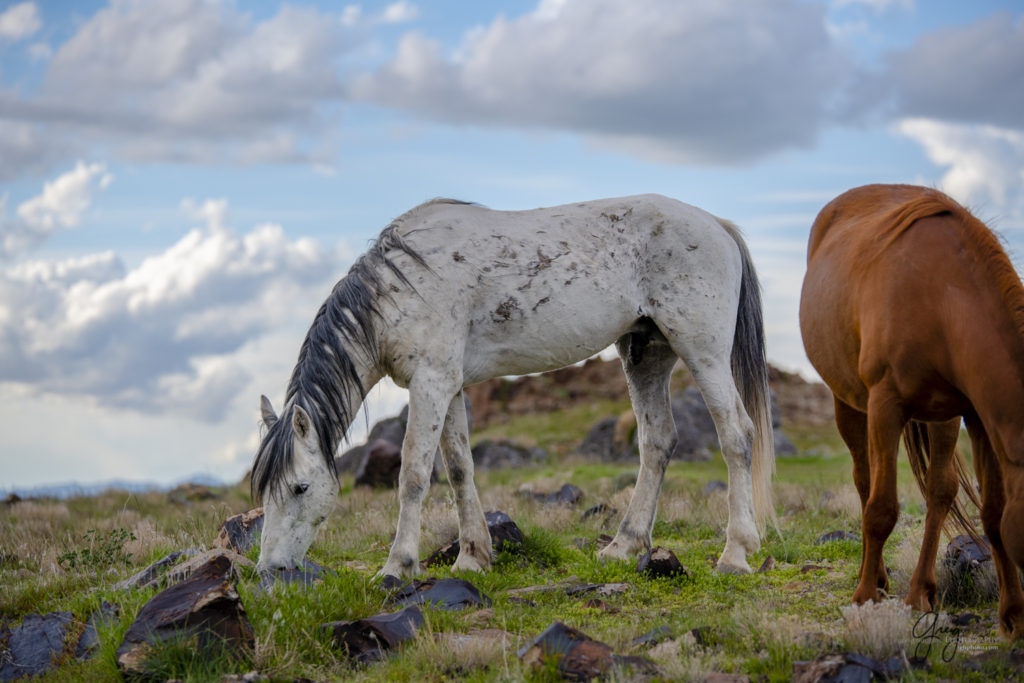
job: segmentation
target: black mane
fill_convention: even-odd
[[[347,398],[355,388],[362,398],[370,387],[363,387],[358,372],[347,347],[356,348],[376,366],[380,365],[374,323],[380,317],[379,300],[390,296],[384,278],[385,267],[407,287],[413,286],[392,258],[395,252],[404,253],[420,266],[428,268],[421,255],[406,243],[400,232],[403,221],[421,206],[400,217],[383,230],[367,252],[356,260],[345,277],[338,282],[317,313],[300,350],[298,360],[287,388],[284,407],[278,420],[270,427],[257,452],[251,476],[251,492],[254,500],[261,501],[269,486],[273,495],[282,490],[277,484],[285,478],[294,457],[292,419],[295,405],[300,405],[310,417],[319,441],[320,450],[332,475],[337,478],[334,453],[360,405],[349,405]],[[440,203],[463,204],[455,200],[434,200],[428,204]]]

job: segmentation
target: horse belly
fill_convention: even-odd
[[[468,384],[498,376],[526,374],[549,371],[586,359],[612,344],[630,328],[638,317],[632,298],[600,291],[590,285],[567,285],[564,290],[529,299],[510,295],[493,302],[471,320],[464,353],[464,376]]]

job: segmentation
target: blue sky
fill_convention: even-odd
[[[249,467],[258,436],[258,396],[266,392],[279,406],[298,347],[317,307],[353,259],[391,218],[433,196],[450,196],[513,210],[644,191],[667,194],[736,221],[743,227],[764,283],[770,361],[813,378],[800,343],[796,315],[808,227],[823,203],[850,187],[873,182],[916,182],[943,188],[1000,231],[1016,256],[1024,238],[1024,14],[1016,2],[889,0],[543,0],[484,3],[428,2],[205,2],[198,0],[113,0],[109,2],[0,2],[0,415],[0,489],[117,477],[168,482],[199,472],[234,480]],[[404,395],[387,385],[371,393],[371,420],[398,412]]]

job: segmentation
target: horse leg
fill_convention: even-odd
[[[935,561],[941,532],[949,511],[955,500],[959,487],[955,465],[955,450],[962,420],[958,418],[942,423],[931,423],[927,424],[929,460],[925,491],[927,507],[924,535],[917,566],[911,579],[909,591],[905,603],[916,609],[929,613],[935,605],[936,586]]]
[[[630,396],[637,423],[641,466],[629,505],[614,539],[598,555],[604,558],[628,559],[640,551],[651,548],[651,537],[660,490],[669,459],[677,443],[676,431],[671,412],[668,387],[672,369],[678,358],[668,345],[659,340],[646,340],[641,351],[630,351],[630,338],[634,335],[627,335],[618,341],[617,346],[625,373]]]
[[[481,571],[490,567],[492,558],[490,536],[473,478],[474,466],[469,445],[467,420],[463,392],[460,391],[450,403],[441,436],[441,451],[450,484],[454,492],[459,522],[460,552],[453,566],[455,570]]]
[[[853,475],[855,486],[860,498],[863,518],[871,489],[871,472],[868,451],[868,426],[866,414],[835,398],[835,417],[838,430],[849,450],[853,461]],[[879,567],[880,589],[888,590],[887,573],[883,567]],[[858,577],[863,577],[865,553],[862,548],[862,557]]]
[[[859,605],[872,600],[881,601],[879,586],[888,585],[882,553],[884,545],[896,523],[899,513],[897,489],[897,459],[899,439],[905,420],[901,410],[883,385],[877,385],[869,392],[868,407],[868,456],[870,471],[870,494],[864,507],[862,523],[863,539],[863,554],[860,581],[852,600]]]
[[[377,577],[392,576],[400,578],[417,574],[422,503],[429,489],[434,455],[438,447],[446,410],[458,388],[441,373],[421,369],[414,374],[409,384],[410,401],[407,426],[402,446],[398,490],[400,507],[395,539],[384,567],[377,573]]]
[[[754,426],[743,405],[728,363],[715,361],[700,366],[686,359],[716,427],[723,457],[728,467],[728,495],[729,515],[726,532],[726,544],[716,566],[717,571],[724,573],[751,573],[746,557],[760,548],[760,541],[755,521],[753,502],[753,490],[751,470],[752,452],[755,435]]]
[[[982,503],[981,518],[984,531],[988,538],[996,571],[999,588],[998,614],[1000,630],[1007,639],[1016,640],[1024,637],[1024,593],[1021,588],[1017,567],[1011,559],[1004,544],[1004,528],[1010,538],[1020,532],[1012,527],[1004,527],[1007,519],[1006,512],[1007,507],[1002,468],[985,429],[977,417],[969,416],[964,419],[971,439],[976,475],[980,484]]]

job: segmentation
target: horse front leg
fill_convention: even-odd
[[[452,567],[456,570],[484,571],[492,565],[492,547],[490,535],[474,480],[474,465],[470,448],[464,394],[460,391],[449,405],[441,438],[441,450],[449,481],[455,496],[459,525],[460,552]]]
[[[1007,504],[1007,490],[1019,506],[1022,479],[1020,468],[1007,464],[1001,463],[978,416],[965,416],[965,421],[972,444],[975,470],[981,490],[982,505],[981,518],[984,531],[989,541],[996,571],[999,588],[998,619],[1001,633],[1010,640],[1024,639],[1024,595],[1022,591],[1017,565],[1012,558],[1005,543],[1006,538],[1015,540],[1020,538],[1020,529],[1023,521],[1013,515],[1013,507]]]
[[[458,389],[440,373],[418,370],[409,383],[409,410],[406,431],[402,447],[398,489],[400,509],[395,538],[385,565],[377,574],[377,579],[389,576],[400,578],[411,576],[418,572],[419,547],[422,504],[429,489],[434,456],[438,447],[446,413],[452,396]]]

